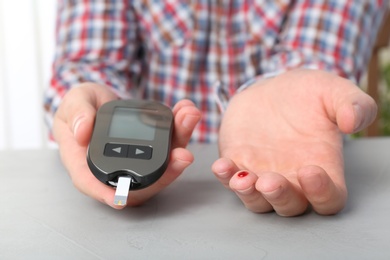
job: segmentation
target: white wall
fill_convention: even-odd
[[[54,46],[55,10],[55,0],[0,0],[0,150],[47,148],[53,146],[47,140],[46,129],[43,120],[42,98],[44,88],[46,88],[49,82],[50,69]]]

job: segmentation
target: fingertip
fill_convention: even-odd
[[[70,132],[79,144],[84,146],[88,144],[91,136],[95,118],[97,108],[105,103],[118,98],[109,87],[89,82],[85,82],[71,88],[67,94],[64,97],[56,113],[56,122],[61,122],[65,123],[58,126],[62,127],[68,125]]]
[[[180,121],[184,120],[186,115],[187,115],[200,118],[201,114],[199,110],[192,101],[188,100],[189,99],[185,99],[180,101],[173,107],[172,111],[176,119]]]
[[[119,205],[115,205],[114,203],[115,189],[106,185],[101,182],[88,170],[86,171],[79,171],[78,173],[74,173],[70,175],[74,187],[82,193],[98,201],[115,209],[123,209],[126,205],[121,206]]]
[[[213,163],[211,168],[213,173],[217,176],[215,177],[224,178],[230,178],[235,171],[236,168],[234,163],[229,159],[225,158],[219,158]]]
[[[173,143],[174,147],[185,147],[189,141],[191,137],[193,131],[195,127],[201,118],[201,113],[196,107],[192,105],[182,106],[179,110],[174,113],[174,128]]]
[[[169,185],[183,173],[185,169],[191,165],[194,160],[194,158],[191,152],[184,148],[176,148],[171,151],[171,157],[167,168],[165,172],[157,182],[152,185],[153,189],[155,193],[163,189]]]
[[[313,208],[318,214],[325,215],[332,215],[337,213],[343,209],[346,203],[347,195],[347,190],[345,185],[339,184],[334,182],[325,171],[325,170],[320,167],[316,166],[308,166],[301,168],[298,172],[298,180],[303,192],[307,198],[310,202]]]
[[[231,190],[233,190],[243,203],[247,209],[253,212],[258,213],[263,213],[272,211],[273,209],[272,205],[267,201],[265,199],[260,192],[257,191],[255,187],[256,182],[258,179],[257,175],[246,170],[242,170],[235,173],[233,177],[230,179],[229,186]]]
[[[373,122],[376,117],[377,113],[377,106],[374,100],[369,96],[367,94],[358,92],[353,95],[342,104],[340,106],[337,110],[336,116],[337,124],[340,130],[344,133],[349,134],[360,131],[369,126]]]
[[[230,188],[237,193],[241,194],[242,195],[249,195],[255,191],[255,184],[258,178],[256,174],[250,172],[245,170],[241,170],[234,174],[229,183]]]
[[[220,158],[214,162],[212,166],[212,170],[217,179],[223,184],[225,188],[230,189],[229,184],[230,180],[234,174],[238,172],[240,170],[236,164],[230,159],[226,158],[222,157],[224,158]]]
[[[374,100],[370,97],[368,96],[367,100],[365,105],[355,104],[353,105],[354,117],[355,119],[353,132],[357,132],[362,130],[370,125],[375,119],[377,115],[377,105]]]
[[[186,107],[195,107],[195,105],[191,100],[187,99],[182,99],[184,100],[181,100],[177,103],[175,105],[172,110],[173,114],[175,115],[181,108]]]
[[[196,107],[192,105],[187,105],[189,106],[183,106],[177,111],[175,115],[175,119],[179,125],[191,130],[192,131],[196,124],[197,124],[201,117],[201,113],[200,112]]]
[[[192,132],[199,121],[200,119],[200,115],[196,114],[188,114],[186,115],[185,115],[181,123],[181,126],[186,129],[192,133]]]
[[[192,153],[187,149],[185,148],[178,147],[171,150],[171,161],[178,161],[182,162],[186,164],[190,164],[194,161],[194,157]]]
[[[169,183],[171,182],[178,176],[189,166],[193,163],[194,159],[194,157],[192,153],[188,150],[184,148],[179,147],[174,149],[171,152],[171,156],[169,164],[165,174],[163,175],[170,175],[171,177],[172,178],[167,178]]]
[[[89,142],[93,131],[94,119],[94,115],[89,115],[83,114],[81,115],[75,116],[75,119],[73,120],[72,127],[73,134],[75,138],[79,145],[84,146],[88,145]]]

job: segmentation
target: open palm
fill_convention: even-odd
[[[232,99],[226,112],[221,126],[219,144],[221,158],[214,163],[213,171],[224,185],[236,192],[247,208],[255,212],[266,212],[274,210],[280,215],[291,216],[302,214],[310,204],[319,214],[335,214],[345,206],[347,191],[344,178],[342,134],[358,131],[370,124],[376,115],[376,104],[371,98],[349,81],[328,73],[310,70],[295,70],[257,84],[238,94]]]

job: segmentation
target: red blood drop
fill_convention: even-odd
[[[241,172],[238,174],[238,177],[242,178],[247,176],[249,173],[245,171]]]

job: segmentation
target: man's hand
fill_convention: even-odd
[[[107,204],[112,207],[119,209],[124,207],[113,205],[115,190],[103,184],[92,174],[87,165],[86,156],[88,144],[90,140],[93,129],[94,122],[97,109],[103,104],[112,100],[117,99],[117,96],[107,87],[91,83],[84,83],[77,87],[70,90],[64,98],[55,116],[53,129],[55,138],[58,143],[62,160],[74,184],[80,191],[93,198]],[[200,113],[193,103],[187,100],[183,100],[176,105],[173,109],[174,119],[174,130],[172,148],[169,165],[163,176],[154,184],[142,190],[130,192],[127,203],[127,205],[133,206],[141,204],[147,200],[174,181],[193,161],[193,156],[185,147],[190,139],[193,129],[200,119]]]
[[[219,144],[221,158],[213,164],[213,172],[224,185],[234,191],[249,210],[256,212],[268,212],[274,210],[278,214],[284,216],[294,216],[304,213],[310,203],[317,213],[325,215],[338,213],[345,206],[347,193],[344,176],[342,133],[353,133],[361,130],[370,124],[376,116],[377,107],[374,100],[349,81],[332,74],[313,70],[294,70],[252,86],[235,96],[231,101],[224,116],[220,131]]]

